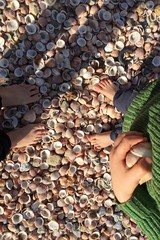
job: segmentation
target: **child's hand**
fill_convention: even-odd
[[[142,133],[138,132],[126,132],[128,133],[123,133],[118,136],[110,153],[110,164],[112,181],[113,189],[114,192],[116,197],[120,203],[123,203],[129,200],[131,197],[141,178],[147,173],[151,171],[151,164],[152,160],[149,158],[141,158],[132,168],[128,168],[126,164],[126,160],[125,159],[127,154],[130,150],[132,146],[138,144],[138,143],[147,141],[147,140],[143,135]]]

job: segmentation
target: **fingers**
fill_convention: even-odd
[[[138,184],[141,178],[144,177],[145,174],[150,173],[151,173],[152,163],[152,159],[147,157],[145,158],[141,158],[132,168],[128,170],[128,173],[135,183],[136,184]]]
[[[114,147],[117,147],[121,141],[124,137],[128,136],[132,135],[130,136],[134,135],[138,136],[136,135],[141,136],[143,136],[143,133],[135,131],[128,131],[130,132],[125,132],[119,135],[116,140],[114,144]]]
[[[117,160],[115,161],[124,161],[126,157],[126,155],[133,145],[135,145],[141,142],[143,142],[147,139],[141,134],[137,134],[136,132],[136,135],[131,134],[131,132],[130,132],[126,134],[121,134],[118,138],[116,145],[115,147],[115,144],[111,151],[110,156],[111,161],[115,159]]]

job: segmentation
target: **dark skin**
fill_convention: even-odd
[[[143,136],[143,134],[139,132],[135,132],[131,131],[133,132],[128,132],[120,134],[116,140],[112,149],[110,153],[110,164],[111,174],[112,180],[113,190],[117,199],[120,203],[123,203],[129,200],[132,196],[134,191],[138,185],[140,180],[143,176],[149,172],[151,172],[152,160],[149,158],[141,158],[132,168],[128,168],[126,164],[126,156],[129,151],[130,151],[131,147],[141,142],[146,142],[147,138]]]

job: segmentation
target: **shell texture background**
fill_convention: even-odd
[[[43,98],[37,103],[9,108],[1,114],[3,128],[8,131],[30,122],[37,123],[45,123],[48,133],[37,145],[11,151],[6,160],[0,162],[0,239],[19,239],[76,240],[89,240],[96,239],[105,240],[112,239],[147,240],[135,223],[116,206],[112,190],[108,156],[110,147],[99,150],[92,148],[86,137],[91,133],[99,133],[121,125],[123,116],[113,107],[106,97],[93,91],[91,87],[107,75],[121,89],[135,88],[140,89],[147,83],[154,80],[160,76],[160,1],[132,0],[117,1],[113,0],[43,0],[0,0],[0,86],[24,83],[39,86]]]

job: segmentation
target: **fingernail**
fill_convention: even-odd
[[[151,164],[152,163],[152,159],[148,157],[146,157],[145,160],[148,164]]]

